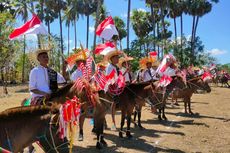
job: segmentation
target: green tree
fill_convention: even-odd
[[[118,16],[114,16],[116,17],[113,17],[115,24],[116,27],[119,35],[120,46],[120,50],[122,50],[121,43],[122,39],[126,37],[127,36],[127,32],[125,28],[125,24],[123,20],[119,17]]]

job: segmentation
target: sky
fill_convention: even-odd
[[[217,62],[223,64],[230,63],[230,8],[229,10],[230,4],[230,0],[220,0],[220,2],[214,5],[211,12],[200,18],[198,26],[196,35],[200,37],[205,47],[205,51],[208,52],[217,59]],[[118,16],[122,18],[126,24],[127,16],[127,6],[128,0],[104,0],[105,5],[108,13],[112,16]],[[77,23],[77,33],[78,47],[80,41],[84,46],[86,43],[86,17],[81,17],[81,15]],[[184,24],[183,22],[184,30],[184,35],[187,36],[191,35],[192,23],[192,16],[183,15]],[[131,0],[131,10],[136,9],[140,9],[146,11],[151,11],[145,5],[145,0]],[[94,22],[93,17],[90,17],[90,25],[89,46],[92,46],[93,42],[94,32]],[[51,32],[59,35],[59,23],[57,19],[56,21],[51,24]],[[70,32],[70,48],[74,48],[74,34],[73,27],[71,27]],[[63,28],[64,40],[64,44],[67,49],[67,28]],[[131,30],[130,31],[130,42],[136,38],[135,34],[130,23]],[[127,44],[126,43],[126,37],[122,41],[123,48],[126,48]],[[171,24],[170,28],[173,33],[174,29],[172,20],[168,20],[172,23]],[[177,22],[177,28],[180,29],[180,21],[178,17]],[[65,26],[65,23],[62,24]]]

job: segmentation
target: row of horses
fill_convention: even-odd
[[[38,140],[45,152],[69,152],[68,148],[69,144],[67,138],[61,140],[58,135],[59,110],[60,104],[64,104],[66,100],[66,97],[71,98],[75,96],[79,97],[81,104],[82,113],[79,122],[79,130],[83,136],[83,124],[86,117],[88,117],[88,108],[92,106],[92,98],[96,104],[94,107],[93,115],[94,121],[94,130],[97,137],[96,148],[100,149],[107,145],[103,134],[104,132],[105,116],[110,110],[113,99],[111,95],[102,91],[97,91],[96,88],[92,87],[90,83],[83,81],[85,87],[80,91],[77,89],[75,83],[70,83],[59,89],[56,93],[52,94],[49,103],[44,106],[27,106],[8,109],[0,113],[0,147],[1,147],[12,152],[20,152],[27,146]],[[181,76],[178,75],[173,77],[172,82],[164,88],[158,86],[159,81],[153,81],[142,83],[135,83],[126,86],[124,90],[119,96],[120,101],[117,105],[116,110],[121,110],[121,118],[120,129],[118,134],[120,138],[123,138],[124,131],[127,137],[131,139],[132,135],[130,129],[131,121],[131,117],[134,111],[134,121],[138,117],[137,124],[142,129],[141,120],[141,110],[145,103],[147,103],[152,107],[158,108],[158,120],[167,120],[165,113],[166,101],[170,94],[175,98],[183,98],[185,106],[185,113],[187,113],[187,107],[188,105],[189,113],[192,114],[191,107],[191,95],[198,89],[204,90],[210,92],[211,90],[207,82],[205,82],[199,77],[194,77],[185,82]],[[123,128],[125,123],[125,119],[127,119],[127,125],[126,132]]]

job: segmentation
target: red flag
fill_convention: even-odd
[[[157,52],[155,51],[151,51],[153,52],[149,52],[149,56],[157,57],[155,56],[157,56]]]
[[[211,80],[212,79],[212,75],[208,72],[205,72],[202,76],[202,80],[205,82]]]
[[[108,52],[116,50],[115,46],[113,42],[107,42],[104,44],[100,44],[96,46],[95,53],[96,54],[106,55]]]
[[[10,34],[9,39],[11,39],[11,40],[16,38],[22,35],[31,34],[48,34],[48,33],[45,28],[42,24],[42,23],[36,14],[33,14],[33,15],[32,19],[28,21],[22,26],[18,28],[17,28]]]
[[[170,76],[164,75],[163,75],[160,80],[159,82],[159,86],[164,87],[165,87],[169,84],[171,83],[172,79]]]
[[[96,30],[96,34],[102,38],[104,38],[106,40],[110,40],[113,36],[114,35],[118,35],[118,32],[114,24],[114,22],[111,16],[110,16],[107,18],[99,24]]]

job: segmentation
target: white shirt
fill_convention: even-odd
[[[83,74],[81,70],[77,69],[71,74],[70,79],[72,80],[70,81],[75,81],[79,78],[83,76]]]
[[[169,67],[163,72],[158,72],[160,76],[166,75],[171,76],[175,76],[176,75],[175,70]]]
[[[129,74],[131,72],[126,72],[127,69],[123,67],[122,66],[121,71],[122,73],[125,78],[125,82],[131,82]]]
[[[38,89],[39,90],[47,93],[51,93],[51,91],[49,87],[49,80],[48,75],[47,68],[46,68],[42,66],[38,66],[38,67],[33,68],[30,73],[29,82],[29,89],[30,91],[34,89]],[[62,83],[66,82],[64,78],[61,74],[57,73],[57,83]],[[42,96],[43,95],[36,94],[32,92],[30,92],[31,96],[34,97]]]
[[[115,76],[118,74],[117,71],[116,67],[112,64],[110,62],[109,64],[106,68],[106,70],[105,74],[108,75],[114,70],[115,70]]]
[[[149,81],[153,79],[153,80],[157,80],[159,79],[155,76],[156,72],[153,68],[151,68],[149,69],[146,69],[143,73],[143,81],[145,82]],[[150,70],[150,72],[149,74],[149,70]],[[151,76],[150,74],[151,73]]]

